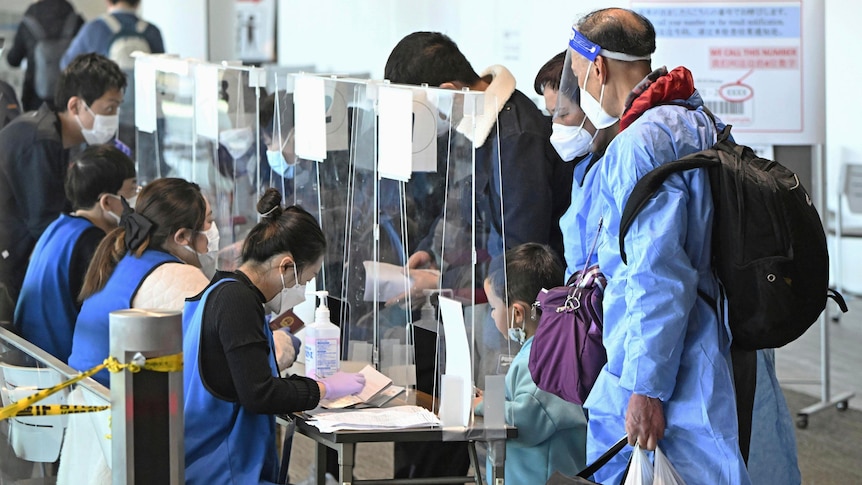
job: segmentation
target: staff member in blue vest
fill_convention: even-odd
[[[121,196],[130,200],[137,194],[137,187],[134,162],[118,149],[109,145],[95,145],[84,150],[69,166],[65,183],[65,195],[72,202],[73,212],[62,215],[47,227],[38,240],[29,263],[14,315],[15,326],[23,337],[64,362],[68,360],[71,351],[73,330],[81,306],[78,298],[87,269],[99,243],[106,234],[117,227],[123,210]]]
[[[99,246],[86,275],[81,295],[83,303],[75,328],[69,365],[77,370],[87,370],[103,362],[109,353],[109,315],[112,311],[131,308],[181,309],[183,300],[198,293],[206,284],[206,278],[201,271],[198,254],[207,252],[207,239],[203,232],[206,211],[204,199],[197,185],[178,178],[163,178],[149,183],[140,193],[134,210],[125,204],[120,226],[106,236]],[[109,373],[103,369],[93,377],[99,382],[109,386]]]
[[[264,309],[279,315],[305,300],[305,284],[317,274],[322,266],[326,243],[320,227],[312,215],[297,206],[282,208],[280,191],[270,187],[256,205],[262,219],[250,232],[243,245],[240,267],[234,272],[217,272],[208,288],[187,303],[184,313],[184,401],[186,483],[191,485],[216,483],[273,484],[277,477],[277,459],[275,447],[275,415],[315,408],[321,398],[333,399],[362,391],[365,380],[363,375],[339,372],[321,381],[298,376],[279,378],[271,332],[266,322]]]

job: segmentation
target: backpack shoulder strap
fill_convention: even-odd
[[[650,171],[637,181],[625,204],[620,223],[619,238],[620,252],[623,263],[627,265],[627,256],[624,249],[624,239],[627,232],[637,215],[671,174],[682,171],[698,168],[714,166],[721,163],[710,158],[694,156],[666,163]]]
[[[67,16],[64,23],[61,35],[61,38],[66,39],[74,37],[78,23],[78,14],[72,9]]]
[[[118,34],[122,30],[122,26],[119,20],[113,15],[109,13],[102,14],[100,17],[105,23],[114,35]]]
[[[45,31],[41,24],[34,17],[28,16],[23,16],[21,22],[22,24],[26,25],[28,29],[33,35],[37,42],[45,39],[47,36]]]
[[[135,29],[137,33],[143,35],[146,30],[149,26],[149,25],[145,20],[141,19],[140,18],[136,24],[136,28]]]

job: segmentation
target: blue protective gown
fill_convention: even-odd
[[[566,401],[555,395],[538,389],[528,368],[529,357],[533,341],[532,336],[524,344],[513,360],[505,378],[506,399],[505,406],[505,416],[507,424],[516,426],[519,430],[517,439],[506,440],[505,478],[507,483],[518,485],[545,483],[556,470],[571,477],[585,467],[586,431],[586,419],[580,405]],[[480,403],[476,410],[477,414],[483,414],[485,403]],[[489,456],[486,469],[490,470],[492,466]]]
[[[593,195],[598,185],[594,183],[596,179],[596,175],[599,171],[597,167],[602,158],[595,160],[594,155],[590,154],[576,163],[574,170],[574,176],[572,185],[570,206],[561,218],[559,222],[564,243],[564,249],[566,268],[565,276],[566,280],[574,273],[585,268],[585,262],[589,266],[597,263],[597,256],[594,251],[590,256],[590,250],[599,230],[598,226],[601,213],[599,209],[593,209]]]
[[[160,265],[169,262],[179,262],[177,258],[166,252],[148,249],[139,257],[128,254],[120,260],[104,288],[84,301],[75,326],[69,363],[72,368],[82,371],[88,370],[102,363],[109,355],[110,350],[109,329],[109,316],[110,312],[132,308],[132,302],[136,293],[147,276]],[[104,368],[92,377],[105,386],[110,386],[110,373]]]
[[[757,377],[753,411],[752,428],[748,467],[752,483],[756,485],[797,485],[801,483],[801,475],[798,465],[797,450],[792,418],[775,373],[775,364],[774,349],[757,350]]]
[[[660,399],[664,404],[666,431],[660,446],[687,483],[742,485],[751,483],[739,450],[737,420],[731,369],[729,362],[729,329],[720,322],[714,308],[696,294],[698,289],[717,298],[718,286],[710,265],[713,209],[707,173],[700,169],[670,176],[635,220],[624,241],[629,265],[621,263],[618,238],[622,209],[636,181],[654,167],[711,146],[716,140],[716,128],[702,110],[691,110],[678,106],[663,105],[652,108],[615,137],[606,150],[597,175],[599,185],[593,203],[603,213],[604,225],[598,251],[598,262],[607,279],[604,301],[604,343],[609,358],[585,404],[588,414],[588,461],[592,461],[625,434],[625,418],[630,395],[636,393]],[[601,469],[595,477],[603,483],[619,483],[630,449]],[[697,92],[686,102],[693,107],[703,105]]]
[[[200,376],[200,351],[202,321],[207,300],[212,290],[222,283],[235,280],[225,278],[209,286],[199,300],[188,299],[183,312],[184,393],[185,479],[188,485],[205,484],[274,484],[277,478],[277,457],[274,445],[275,439],[275,415],[251,413],[238,402],[232,402],[217,398],[207,389]],[[271,332],[266,322],[262,322],[265,334],[269,336],[272,356],[274,352]],[[268,359],[274,376],[278,375],[274,359]]]
[[[80,237],[87,229],[95,227],[88,219],[63,214],[48,226],[36,244],[29,263],[15,311],[14,321],[16,326],[24,338],[64,362],[68,360],[72,346],[73,332],[78,314],[76,299],[77,295],[73,295],[70,286],[70,267],[75,247]]]

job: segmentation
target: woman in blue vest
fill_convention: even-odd
[[[320,381],[298,376],[281,378],[276,364],[271,332],[265,320],[265,310],[279,315],[305,300],[305,286],[320,270],[326,245],[320,226],[311,214],[296,206],[282,208],[279,190],[269,188],[256,205],[262,220],[250,232],[243,245],[240,267],[234,272],[218,271],[207,289],[187,302],[184,312],[184,370],[185,478],[187,484],[233,483],[240,484],[271,484],[277,479],[277,459],[275,447],[275,415],[315,408],[321,398],[333,399],[362,391],[365,376],[340,372]]]
[[[100,244],[88,270],[81,293],[82,305],[75,327],[69,365],[78,370],[87,370],[101,363],[109,354],[109,315],[112,311],[131,308],[181,309],[185,298],[197,294],[208,282],[201,271],[198,254],[207,252],[207,239],[203,232],[206,211],[203,197],[197,185],[178,178],[163,178],[151,182],[140,192],[134,210],[125,204],[119,227],[107,235]],[[104,370],[93,377],[107,387],[110,380],[108,371]]]
[[[84,150],[69,166],[65,183],[66,198],[72,203],[73,212],[62,215],[48,226],[39,239],[31,256],[15,311],[14,324],[23,337],[64,362],[68,360],[71,351],[73,330],[81,306],[78,298],[87,269],[100,241],[118,225],[123,209],[121,197],[131,199],[136,195],[137,187],[134,162],[118,149],[109,145],[94,145]]]

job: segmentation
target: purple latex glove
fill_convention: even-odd
[[[325,395],[322,397],[331,400],[349,395],[359,393],[364,388],[365,382],[365,376],[359,373],[354,373],[339,372],[327,378],[321,380],[325,388]]]
[[[115,137],[112,141],[114,146],[124,153],[127,157],[132,157],[132,152],[130,148],[125,144]]]

